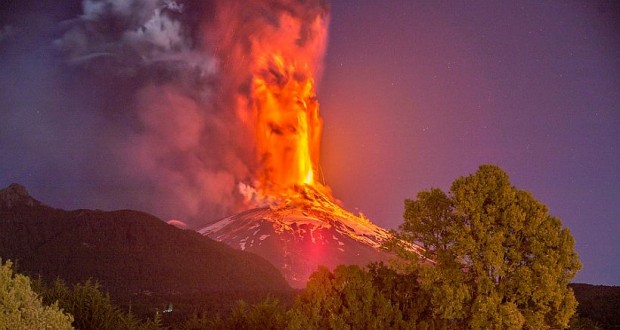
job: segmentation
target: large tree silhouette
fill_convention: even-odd
[[[421,263],[412,254],[402,253],[415,261],[408,264],[419,268],[421,288],[430,293],[434,316],[449,321],[453,327],[465,327],[475,329],[523,328],[530,329],[565,328],[575,311],[577,304],[572,291],[567,285],[581,267],[578,257],[574,249],[574,241],[568,229],[562,227],[561,220],[548,214],[547,207],[533,197],[529,192],[515,188],[510,183],[508,175],[496,165],[482,165],[475,174],[457,179],[452,185],[449,194],[437,189],[420,192],[415,200],[405,200],[404,222],[400,227],[397,235],[400,239],[421,244],[427,249],[427,257],[434,261],[434,265]]]

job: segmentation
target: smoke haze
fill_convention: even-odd
[[[254,52],[268,42],[286,44],[292,49],[309,49],[307,60],[320,69],[325,42],[325,29],[315,26],[326,24],[327,6],[324,1],[224,1],[122,0],[46,1],[10,1],[1,4],[0,31],[0,181],[3,186],[15,181],[26,185],[33,195],[55,196],[42,202],[65,208],[133,208],[151,212],[165,219],[180,219],[192,225],[229,215],[243,206],[238,183],[251,183],[258,168],[254,136],[252,100],[249,96]]]

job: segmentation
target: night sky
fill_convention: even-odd
[[[332,0],[328,47],[319,92],[324,128],[321,164],[325,180],[347,209],[363,213],[380,226],[395,228],[402,222],[403,200],[433,186],[447,190],[454,179],[475,172],[479,165],[492,162],[505,170],[516,187],[529,191],[571,230],[583,265],[574,282],[620,285],[620,112],[620,6],[613,1],[378,1]],[[229,202],[217,192],[228,192],[241,169],[232,174],[217,160],[225,133],[200,136],[205,145],[179,138],[157,140],[154,135],[177,136],[152,120],[155,116],[139,111],[149,97],[160,97],[161,91],[136,86],[136,80],[203,90],[217,83],[212,63],[196,59],[199,52],[178,35],[166,35],[177,47],[167,47],[159,38],[133,34],[130,39],[91,33],[99,26],[75,19],[82,13],[81,1],[10,1],[0,4],[0,187],[15,182],[25,185],[34,197],[50,205],[65,208],[132,208],[151,212],[165,219],[184,217],[179,208],[187,204],[197,208],[191,215],[220,216],[229,208],[217,206]],[[178,150],[194,151],[203,148],[214,151],[199,159],[209,171],[201,177],[210,186],[204,191],[185,184],[188,197],[171,188],[176,182],[193,182],[194,177],[178,178],[191,162]],[[186,105],[184,112],[169,121],[180,130],[193,123],[193,111],[220,99],[208,93],[185,99],[172,91],[166,102]],[[146,160],[161,144],[171,149],[179,162],[152,163]],[[177,65],[181,59],[203,70],[198,78],[185,67]],[[204,202],[208,209],[200,209],[194,196],[219,195]],[[220,104],[207,111],[212,118],[220,118]],[[139,153],[143,159],[128,164],[126,155]],[[134,27],[119,19],[116,32]],[[230,127],[218,119],[206,127]],[[161,106],[158,115],[174,116]],[[184,82],[191,76],[195,85]],[[150,152],[141,154],[139,146]],[[79,36],[98,38],[94,41]]]
[[[419,190],[437,187],[447,191],[455,179],[475,172],[481,163],[497,164],[507,172],[516,187],[530,191],[571,229],[583,266],[574,281],[620,285],[620,104],[620,9],[611,1],[432,1],[333,1],[326,67],[319,94],[325,126],[322,162],[327,182],[348,208],[361,211],[380,226],[394,227],[402,222],[403,198],[415,198]]]

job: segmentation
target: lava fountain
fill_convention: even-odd
[[[319,108],[314,89],[314,79],[306,62],[300,66],[305,70],[298,70],[299,65],[279,54],[269,54],[260,59],[257,71],[252,84],[252,93],[257,115],[257,137],[258,157],[262,166],[259,175],[259,180],[263,189],[270,193],[278,193],[287,190],[291,187],[303,185],[315,186],[315,170],[318,166],[322,123],[319,114]]]
[[[251,57],[249,67],[252,76],[249,97],[252,116],[255,123],[256,153],[258,165],[255,184],[260,195],[277,199],[287,196],[302,187],[311,188],[327,194],[329,190],[317,182],[322,126],[315,86],[325,48],[327,35],[327,12],[318,12],[314,18],[307,18],[303,20],[285,12],[280,15],[277,27],[270,26],[251,40]]]

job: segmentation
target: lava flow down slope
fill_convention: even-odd
[[[263,257],[279,268],[291,286],[299,288],[304,287],[310,275],[321,265],[326,266],[332,269],[339,264],[355,264],[364,265],[371,261],[385,261],[391,256],[381,249],[381,244],[391,236],[388,231],[375,225],[366,218],[358,217],[343,209],[322,194],[307,185],[299,190],[288,199],[278,201],[281,203],[252,209],[226,218],[200,229],[200,233],[239,249],[255,253]]]
[[[199,228],[200,233],[239,249],[256,253],[278,266],[293,287],[303,287],[311,274],[320,264],[332,268],[340,264],[366,264],[373,261],[385,261],[390,255],[381,249],[382,244],[391,237],[388,231],[375,225],[363,216],[357,216],[343,209],[321,176],[319,164],[322,124],[316,92],[316,81],[320,73],[327,37],[328,7],[325,1],[280,1],[272,2],[256,0],[220,7],[218,15],[229,29],[211,39],[227,44],[234,43],[233,51],[221,54],[225,63],[233,63],[236,73],[243,72],[249,77],[238,88],[240,95],[236,111],[253,136],[256,168],[248,182],[239,182],[239,192],[244,198],[245,211]]]

